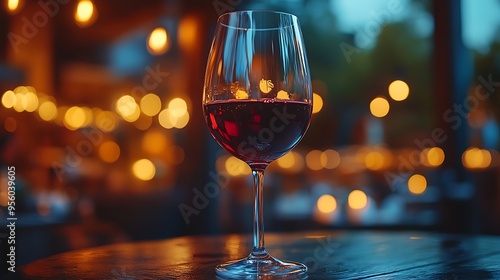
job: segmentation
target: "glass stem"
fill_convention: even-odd
[[[264,169],[254,169],[252,170],[254,181],[254,213],[253,236],[253,249],[252,254],[257,255],[266,254],[264,247],[264,234],[263,211],[263,189]]]

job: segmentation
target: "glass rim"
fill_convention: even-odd
[[[291,13],[273,10],[241,10],[235,11],[227,12],[219,16],[217,20],[217,24],[219,24],[224,27],[233,29],[242,30],[258,30],[262,31],[271,30],[277,30],[290,27],[294,25],[291,23],[284,26],[268,27],[264,28],[246,27],[239,27],[234,25],[230,25],[222,22],[222,19],[234,14],[250,14],[255,13],[275,15],[284,16],[288,17],[294,22],[298,21],[297,16]]]

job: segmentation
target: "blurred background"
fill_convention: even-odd
[[[0,11],[0,173],[0,239],[3,253],[7,248],[8,187],[7,167],[15,166],[16,257],[18,266],[56,253],[118,242],[157,239],[196,234],[252,233],[252,182],[249,167],[220,148],[208,133],[200,110],[205,65],[216,20],[221,13],[247,9],[272,9],[296,14],[301,22],[313,81],[314,115],[307,135],[293,151],[269,166],[265,180],[265,226],[267,232],[326,229],[410,229],[479,234],[500,234],[499,143],[500,89],[500,0],[425,1],[411,0],[276,0],[266,1],[232,0],[182,1],[178,0],[118,1],[88,0],[2,0]]]

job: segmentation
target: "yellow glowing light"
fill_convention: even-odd
[[[71,130],[75,130],[80,128],[84,125],[86,116],[85,111],[81,108],[77,106],[73,106],[67,110],[64,116],[64,123],[65,127]]]
[[[82,107],[82,111],[83,110],[85,115],[84,122],[82,126],[83,127],[85,127],[91,125],[93,121],[94,116],[93,115],[92,109],[91,109],[88,107]]]
[[[145,181],[151,180],[155,175],[156,171],[155,165],[149,160],[147,159],[140,159],[133,164],[132,169],[133,174],[139,179]]]
[[[30,112],[34,112],[37,108],[39,103],[38,96],[33,92],[30,91],[26,93],[25,92],[24,96],[26,103],[25,111]]]
[[[116,108],[117,113],[121,115],[124,120],[128,122],[133,122],[137,120],[140,116],[140,108],[133,97],[129,95],[124,95],[117,100],[116,104]]]
[[[431,167],[437,167],[441,165],[444,162],[445,158],[445,154],[443,150],[439,147],[434,147],[430,148],[427,148],[422,151],[421,156],[421,161],[423,165]]]
[[[6,131],[11,132],[11,133],[16,131],[17,127],[17,120],[12,117],[7,117],[4,122],[4,127]]]
[[[282,90],[281,90],[279,91],[278,92],[276,98],[279,99],[287,100],[290,99],[289,95],[286,91]]]
[[[426,178],[422,175],[418,174],[414,174],[409,178],[408,183],[408,188],[411,193],[414,194],[418,195],[424,193],[427,187],[427,182]]]
[[[140,115],[140,110],[139,106],[136,106],[134,111],[129,115],[122,115],[122,118],[126,121],[131,123],[137,121],[139,119]]]
[[[296,163],[295,156],[291,150],[290,152],[286,154],[277,160],[277,163],[280,167],[285,169],[292,168],[295,164]]]
[[[114,162],[118,160],[120,155],[120,149],[119,145],[115,142],[111,141],[107,141],[102,143],[99,147],[98,154],[99,152],[99,157],[105,162],[111,163]]]
[[[12,90],[8,90],[3,94],[2,99],[1,101],[3,106],[6,108],[13,108],[13,107],[16,103],[16,95]]]
[[[145,115],[150,116],[154,116],[156,115],[160,112],[161,108],[161,99],[156,94],[150,93],[141,98],[140,105],[141,110]]]
[[[370,110],[373,116],[381,118],[387,115],[389,111],[390,107],[389,103],[386,98],[380,97],[376,97],[378,98],[373,99],[370,104]]]
[[[28,99],[27,99],[25,94],[20,92],[19,92],[15,94],[15,101],[16,101],[13,106],[14,109],[18,112],[23,112],[26,108],[28,105]]]
[[[463,154],[462,157],[462,161],[464,166],[471,169],[475,169],[486,168],[490,166],[491,162],[492,159],[491,154],[488,150],[480,149],[475,147],[467,149]]]
[[[20,5],[20,0],[7,0],[7,7],[8,11],[12,13],[16,11],[16,9],[17,11]]]
[[[317,207],[319,211],[326,214],[331,213],[336,210],[337,206],[337,204],[336,199],[332,196],[328,194],[323,194],[317,201]]]
[[[174,127],[180,129],[184,128],[188,123],[190,118],[189,113],[186,111],[183,115],[176,117],[176,121],[175,122]]]
[[[246,163],[239,159],[233,156],[229,156],[225,162],[225,168],[229,175],[234,176],[243,175],[247,175],[251,173],[251,171],[250,167]]]
[[[166,135],[163,133],[159,131],[148,131],[144,136],[142,140],[142,147],[146,152],[154,154],[161,154],[165,152],[167,145],[169,145],[169,141]]]
[[[181,98],[173,98],[168,104],[168,108],[171,114],[177,117],[183,116],[187,111],[187,104],[185,100]]]
[[[384,156],[381,152],[377,151],[369,151],[365,156],[365,165],[367,169],[376,171],[382,169],[385,165],[385,160]]]
[[[234,95],[236,99],[248,99],[249,97],[248,93],[246,91],[239,89],[238,89]]]
[[[409,93],[409,86],[403,81],[399,80],[395,80],[389,85],[388,90],[390,96],[393,100],[398,101],[402,101],[406,99],[408,97]]]
[[[84,26],[90,24],[93,18],[94,14],[94,4],[89,0],[80,0],[78,3],[75,15],[75,19],[78,24],[82,26]]]
[[[319,94],[313,93],[313,108],[312,113],[314,114],[320,112],[323,106],[323,100],[321,96]]]
[[[322,161],[321,163],[322,152],[318,150],[312,150],[306,154],[306,166],[312,170],[319,170],[323,168]]]
[[[169,129],[173,128],[177,120],[177,118],[172,117],[172,115],[169,111],[168,109],[163,109],[158,115],[158,120],[161,126],[167,129]]]
[[[148,40],[148,50],[151,54],[156,55],[160,55],[166,52],[168,48],[168,38],[167,31],[162,27],[156,27],[150,34]]]
[[[96,115],[95,120],[95,124],[98,128],[104,132],[109,132],[113,131],[116,127],[118,121],[116,116],[113,112],[109,111],[101,111]]]
[[[45,102],[41,103],[38,109],[38,113],[41,119],[45,121],[50,121],[55,119],[57,115],[57,108],[55,104],[51,101],[43,101]]]
[[[274,85],[271,80],[269,80],[261,79],[259,83],[259,88],[262,93],[266,94],[270,92],[274,87]]]
[[[320,159],[322,167],[323,167],[327,169],[333,169],[339,166],[340,162],[340,155],[337,151],[330,149],[324,151],[321,155]]]
[[[360,209],[365,208],[368,202],[368,199],[366,195],[363,191],[359,190],[353,190],[348,196],[348,204],[350,208],[355,209]]]
[[[117,100],[115,110],[116,108],[116,112],[122,116],[130,116],[134,115],[137,110],[138,105],[133,97],[129,95],[124,95]]]

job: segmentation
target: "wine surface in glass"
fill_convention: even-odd
[[[305,102],[275,99],[241,100],[233,100],[215,101],[204,105],[204,112],[208,128],[217,142],[229,152],[249,164],[267,164],[282,156],[294,147],[304,135],[309,125],[312,108],[311,104]]]

